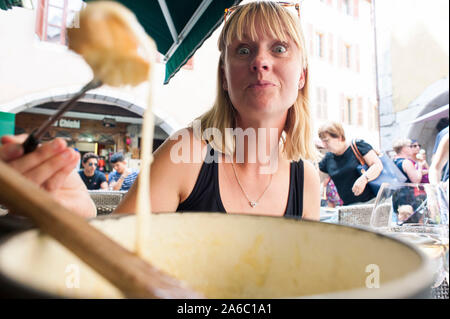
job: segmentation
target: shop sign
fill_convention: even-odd
[[[79,129],[80,127],[80,121],[78,120],[60,119],[61,120],[57,121],[52,125],[57,126],[64,128],[68,128]]]

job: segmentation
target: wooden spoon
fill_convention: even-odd
[[[92,226],[83,218],[77,215],[60,204],[47,192],[1,161],[0,162],[0,202],[11,210],[29,218],[42,230],[54,238],[123,292],[127,298],[175,298],[179,299],[192,298],[203,298],[199,294],[187,288],[185,284],[157,269],[117,243]]]

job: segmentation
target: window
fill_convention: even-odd
[[[33,0],[33,5],[37,8],[36,25],[36,33],[41,40],[54,43],[58,43],[63,45],[67,45],[66,28],[72,27],[76,27],[78,22],[77,18],[77,14],[82,8],[84,4],[82,0]]]
[[[352,15],[351,10],[350,0],[343,0],[343,9],[344,13],[348,15]]]
[[[367,101],[368,108],[369,110],[367,119],[368,123],[369,130],[377,130],[378,128],[378,109],[376,104],[372,104],[370,100]]]
[[[333,44],[333,35],[331,34],[329,34],[329,63],[332,64],[333,62],[334,55]]]
[[[192,56],[186,63],[182,68],[188,70],[193,70],[194,68],[194,56]]]
[[[328,118],[327,109],[327,93],[326,88],[322,88],[320,87],[316,89],[316,91],[317,113],[317,117],[320,119],[326,119]]]
[[[363,126],[363,102],[361,97],[358,97],[357,112],[357,125],[359,126]]]
[[[313,56],[314,52],[314,43],[313,28],[312,24],[308,23],[307,26],[307,37],[309,49],[309,55],[312,56]]]
[[[353,16],[356,18],[360,17],[359,16],[359,0],[354,0],[353,5]]]
[[[316,33],[315,40],[316,40],[315,43],[316,44],[315,49],[316,52],[318,57],[323,58],[324,56],[323,39],[323,35],[319,33]]]
[[[351,66],[351,47],[349,45],[345,45],[344,49],[345,53],[345,67],[350,68]]]
[[[355,66],[356,72],[360,73],[360,54],[359,45],[355,45]]]
[[[348,98],[346,100],[346,120],[345,122],[350,125],[352,125],[352,99]]]

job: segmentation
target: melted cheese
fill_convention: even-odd
[[[152,110],[153,100],[153,88],[154,84],[153,77],[156,54],[156,46],[153,40],[149,37],[132,12],[119,3],[110,1],[96,1],[88,4],[80,14],[80,28],[69,29],[69,48],[81,54],[86,61],[91,67],[94,73],[94,77],[111,86],[136,85],[147,80],[149,85],[147,107],[143,117],[142,133],[140,177],[138,183],[136,209],[137,217],[135,250],[141,257],[145,257],[145,247],[150,229],[151,214],[150,191],[150,168],[152,161],[153,131],[154,123]],[[144,57],[139,54],[139,49],[142,49]]]

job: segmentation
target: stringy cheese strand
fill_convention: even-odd
[[[154,120],[152,109],[154,97],[154,70],[156,63],[156,46],[152,39],[148,36],[143,28],[135,18],[128,19],[129,15],[123,18],[126,19],[132,31],[135,35],[139,43],[143,48],[149,60],[150,65],[150,69],[148,81],[148,94],[147,107],[144,113],[141,135],[141,155],[140,176],[138,180],[138,184],[136,206],[136,234],[135,251],[142,259],[150,252],[146,252],[145,246],[150,235],[151,225],[151,215],[150,186],[150,169],[153,158],[152,152],[153,144]]]

